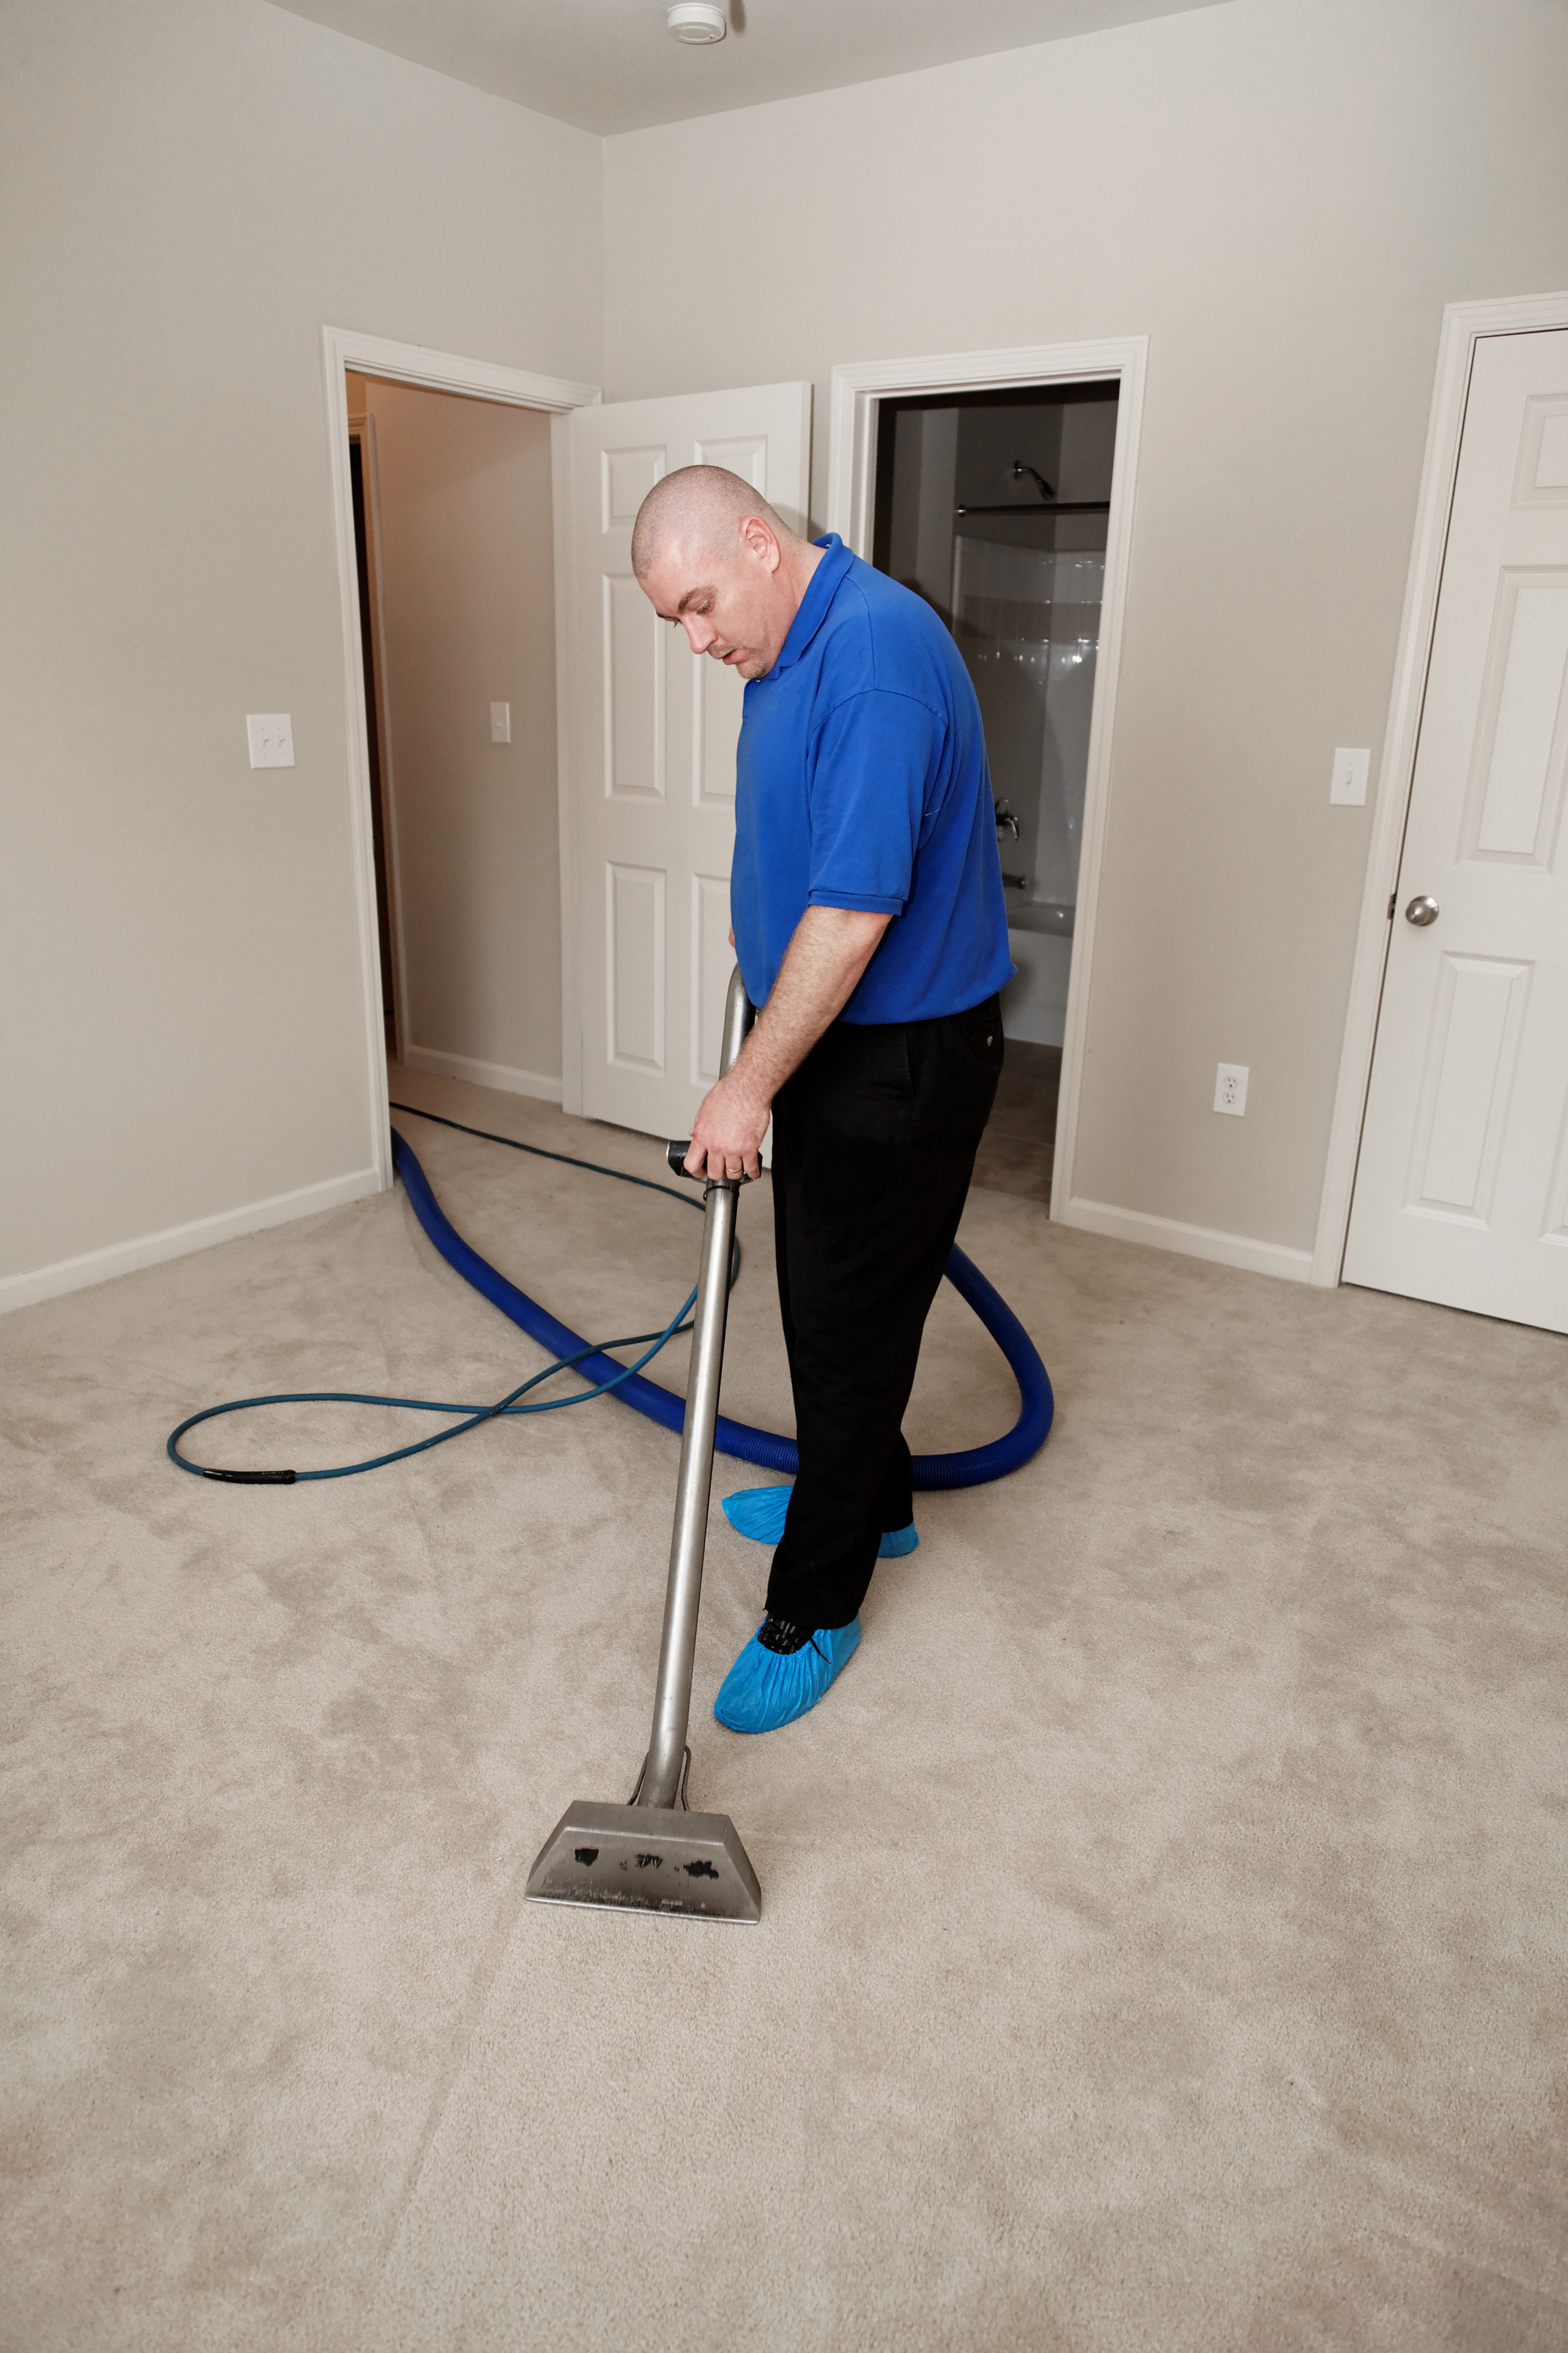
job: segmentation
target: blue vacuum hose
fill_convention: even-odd
[[[619,1399],[673,1432],[681,1432],[685,1400],[603,1354],[588,1353],[589,1345],[500,1272],[455,1230],[440,1208],[415,1154],[400,1134],[393,1134],[395,1165],[423,1231],[441,1256],[493,1305],[558,1358],[573,1360],[584,1377],[597,1385],[614,1380]],[[1025,1464],[1039,1450],[1051,1426],[1055,1402],[1047,1369],[1026,1329],[998,1293],[960,1249],[952,1247],[946,1276],[994,1339],[1016,1378],[1020,1394],[1020,1416],[1007,1435],[961,1452],[914,1457],[913,1483],[917,1490],[967,1488],[997,1480]],[[716,1451],[773,1472],[794,1476],[799,1468],[795,1442],[720,1414],[716,1432]]]
[[[431,1450],[488,1421],[552,1412],[614,1394],[677,1434],[683,1429],[685,1400],[643,1377],[643,1368],[681,1331],[697,1295],[693,1290],[663,1329],[596,1343],[584,1341],[500,1274],[463,1239],[446,1218],[411,1147],[394,1132],[394,1162],[423,1230],[443,1258],[488,1300],[552,1355],[552,1360],[492,1404],[478,1405],[354,1392],[289,1392],[237,1399],[201,1409],[182,1420],[165,1442],[170,1461],[192,1476],[246,1485],[289,1485],[359,1475]],[[374,1407],[440,1416],[447,1425],[432,1435],[357,1461],[313,1469],[237,1469],[198,1463],[181,1451],[187,1432],[220,1418],[268,1406],[299,1404]],[[946,1274],[996,1340],[1017,1380],[1022,1406],[1016,1424],[1003,1439],[961,1453],[914,1458],[913,1484],[924,1490],[979,1485],[1017,1469],[1039,1449],[1051,1425],[1055,1404],[1045,1366],[1022,1324],[967,1257],[954,1247]],[[716,1433],[717,1450],[770,1471],[795,1476],[799,1461],[794,1441],[720,1415]],[[415,1115],[538,1156],[657,1191],[700,1211],[700,1198],[638,1176],[476,1129],[426,1112]],[[547,1398],[536,1393],[563,1374],[577,1371],[587,1377],[586,1388]],[[636,1346],[643,1352],[623,1366],[608,1350]],[[740,1266],[738,1241],[729,1271],[731,1284]]]

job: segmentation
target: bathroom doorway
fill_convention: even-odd
[[[923,596],[952,631],[976,690],[984,725],[1016,976],[1003,995],[1008,1065],[976,1169],[975,1183],[1049,1203],[1079,882],[1120,387],[1112,379],[886,396],[879,405],[870,539],[872,563]]]

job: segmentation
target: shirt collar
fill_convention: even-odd
[[[807,649],[825,619],[839,584],[856,558],[837,534],[830,533],[812,543],[826,551],[814,572],[769,677],[776,676],[798,660]]]

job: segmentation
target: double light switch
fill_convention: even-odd
[[[247,714],[247,724],[250,765],[252,769],[270,767],[294,767],[295,762],[290,713]]]

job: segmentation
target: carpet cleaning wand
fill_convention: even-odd
[[[728,1278],[741,1181],[706,1180],[704,1229],[650,1746],[631,1801],[622,1806],[579,1800],[568,1808],[535,1861],[525,1891],[528,1900],[693,1915],[755,1924],[760,1920],[760,1885],[739,1837],[727,1816],[687,1811],[684,1788],[690,1758],[687,1740],[728,1303]],[[727,997],[721,1071],[730,1071],[754,1016],[737,967]],[[668,1165],[679,1175],[689,1146],[684,1141],[668,1145]]]

